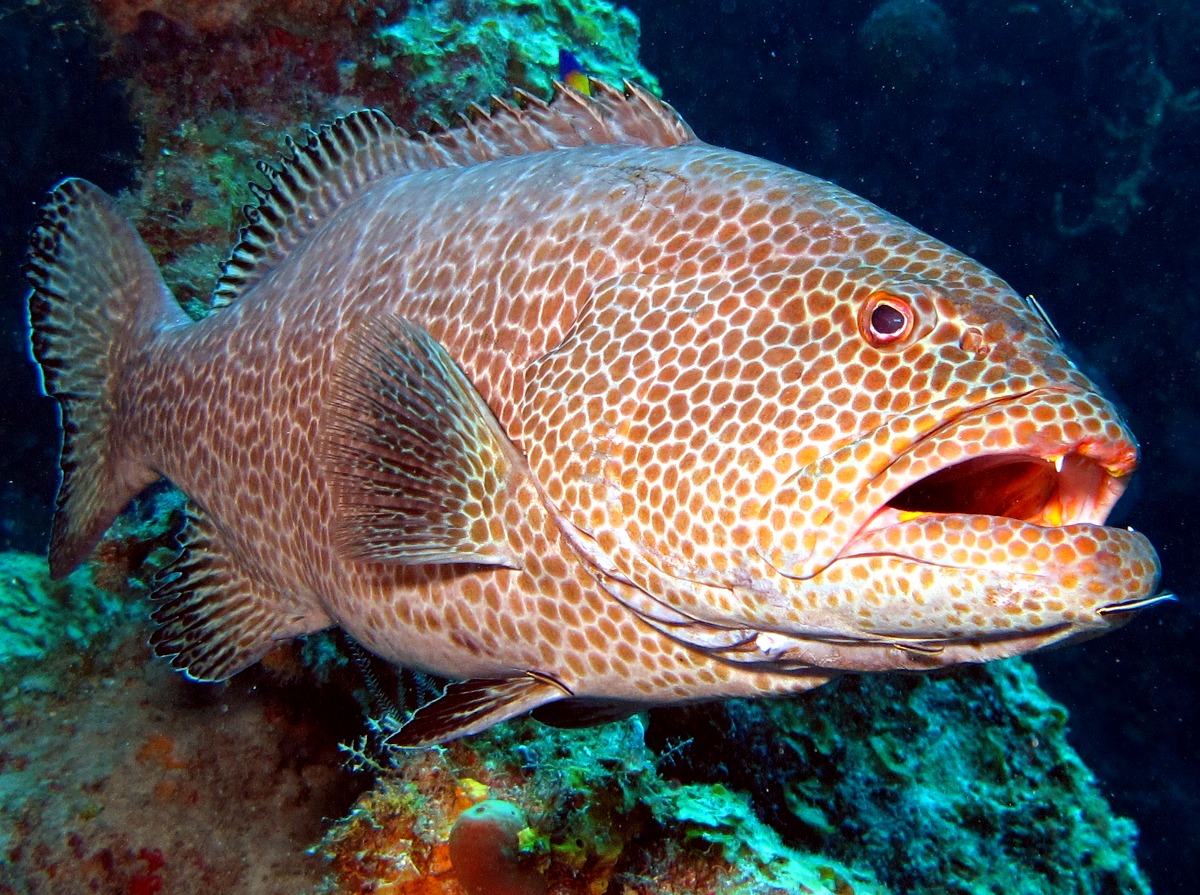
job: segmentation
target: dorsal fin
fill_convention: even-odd
[[[210,302],[210,310],[228,305],[262,278],[298,244],[321,226],[333,212],[369,183],[393,171],[406,138],[381,111],[369,109],[357,111],[311,132],[304,145],[286,140],[292,154],[275,165],[260,161],[258,167],[271,183],[266,188],[254,182],[249,185],[258,203],[243,208],[247,223],[231,253]]]
[[[555,82],[554,98],[548,102],[519,89],[514,91],[516,105],[493,95],[491,112],[472,104],[469,114],[460,115],[460,125],[433,134],[419,133],[414,144],[425,149],[424,157],[415,159],[414,169],[475,164],[506,157],[593,144],[625,144],[667,147],[694,140],[695,135],[674,109],[643,89],[627,81],[620,90],[593,79],[589,96]]]
[[[468,166],[502,158],[555,149],[611,143],[666,147],[694,140],[695,135],[672,107],[629,81],[620,89],[592,80],[590,97],[556,82],[554,97],[549,103],[521,90],[514,91],[515,103],[493,96],[490,111],[473,104],[458,125],[409,137],[377,109],[359,110],[311,132],[303,145],[288,140],[289,155],[275,164],[259,163],[259,168],[270,181],[269,186],[250,185],[257,202],[243,209],[247,220],[208,305],[211,310],[231,304],[274,268],[291,250],[323,225],[336,210],[377,179],[441,167]]]

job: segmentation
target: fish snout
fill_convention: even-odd
[[[1161,568],[1159,558],[1151,542],[1142,534],[1133,530],[1095,526],[1084,526],[1098,538],[1098,549],[1093,557],[1081,557],[1073,570],[1082,572],[1086,588],[1103,596],[1103,602],[1094,610],[1109,628],[1119,627],[1140,611],[1153,605],[1173,599],[1173,595],[1160,592]],[[1087,574],[1094,569],[1094,574],[1089,581]]]
[[[1138,532],[1086,522],[1050,528],[1020,520],[987,516],[921,514],[872,532],[859,540],[835,564],[872,562],[893,567],[892,573],[920,582],[920,587],[899,589],[914,594],[911,605],[893,598],[878,633],[900,633],[904,627],[887,627],[907,617],[908,630],[919,628],[930,633],[937,629],[983,638],[1018,635],[1045,639],[1039,645],[1078,635],[1099,634],[1119,626],[1140,609],[1158,602],[1159,559],[1148,539]]]

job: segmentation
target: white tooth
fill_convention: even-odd
[[[1064,461],[1064,457],[1061,455],[1054,457],[1053,462],[1057,473],[1061,473],[1063,468]]]

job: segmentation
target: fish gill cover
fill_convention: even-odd
[[[443,752],[398,762],[346,819],[400,816],[387,841],[371,840],[373,851],[387,859],[367,868],[398,891],[454,891],[443,851],[452,821],[465,807],[490,795],[523,804],[531,824],[521,854],[564,892],[597,885],[651,886],[644,891],[767,890],[800,882],[818,891],[932,891],[942,887],[1030,886],[1030,892],[1074,886],[1139,891],[1143,885],[1129,861],[1132,828],[1111,818],[1061,736],[1062,713],[1041,699],[1026,672],[995,669],[927,681],[858,680],[793,707],[805,717],[778,717],[789,704],[666,712],[588,733],[556,733],[524,723]],[[175,891],[221,878],[235,891],[258,885],[293,891],[304,872],[320,875],[319,865],[294,866],[285,873],[266,860],[247,864],[207,846],[197,820],[212,812],[214,829],[226,822],[222,807],[272,815],[280,798],[317,815],[332,802],[337,763],[327,752],[335,738],[352,739],[353,723],[330,708],[329,730],[315,733],[295,707],[309,691],[283,684],[299,673],[295,654],[284,652],[258,680],[273,693],[260,718],[251,709],[215,750],[213,712],[181,710],[172,700],[154,703],[158,715],[144,717],[150,690],[135,689],[143,660],[138,627],[123,651],[98,650],[79,659],[53,655],[32,674],[16,673],[6,706],[21,780],[35,779],[57,764],[71,768],[69,808],[19,800],[21,842],[8,852],[13,879],[36,888],[47,875],[107,886],[113,891]],[[48,748],[48,714],[68,715],[119,768],[84,764],[76,753]],[[372,879],[347,862],[363,849],[338,826],[321,846],[332,862],[328,884],[359,892]],[[936,766],[955,754],[965,769],[926,788],[930,770],[922,747],[942,747],[920,731],[952,729],[963,733],[959,747],[932,759]],[[83,704],[114,708],[104,714],[138,721],[131,754],[95,733]],[[119,581],[143,561],[137,538],[117,538],[103,561],[113,590],[139,588]],[[221,805],[212,793],[233,784],[220,776],[233,766],[248,770],[257,789],[244,790],[245,802]],[[714,727],[738,731],[749,744],[737,759],[712,758],[722,740]],[[346,661],[327,652],[322,667],[334,689],[351,687]],[[1082,807],[1080,824],[1064,834],[1048,807],[1066,801]],[[270,843],[281,856],[314,831],[300,823]],[[642,773],[632,785],[605,755],[637,756]],[[226,687],[219,702],[245,711],[250,680]],[[193,176],[209,164],[191,147],[175,149]],[[279,753],[277,736],[307,744],[300,760]],[[1036,852],[1044,836],[1064,846],[1055,859]],[[993,818],[996,808],[1016,801],[1029,810]],[[237,828],[251,842],[262,833],[244,819]],[[143,702],[118,703],[120,689],[136,691]],[[153,26],[169,46],[174,21]],[[305,84],[294,108],[317,101]],[[906,806],[881,818],[871,812],[880,805]],[[236,17],[200,26],[235,30]],[[911,859],[915,841],[938,850]],[[449,755],[449,770],[420,773]],[[730,774],[734,761],[762,773]],[[1033,753],[1013,749],[1014,742],[1035,745]],[[1023,802],[1007,786],[1029,791]],[[275,93],[270,107],[289,105]],[[1084,871],[1068,869],[1083,855]]]

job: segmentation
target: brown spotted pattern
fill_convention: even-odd
[[[232,564],[298,617],[328,619],[383,657],[454,677],[496,678],[531,670],[551,676],[579,695],[658,702],[806,689],[845,669],[921,668],[1000,657],[1112,626],[1100,610],[1153,593],[1159,563],[1144,537],[1101,526],[1137,461],[1134,441],[1113,408],[1069,361],[1039,314],[994,274],[939,242],[831,184],[755,158],[686,140],[679,145],[587,145],[385,176],[341,208],[231,306],[147,345],[123,401],[137,410],[140,451],[206,510]],[[462,366],[529,467],[487,530],[504,538],[517,568],[454,564],[406,566],[363,561],[338,548],[336,496],[319,461],[337,366],[366,320],[401,317],[422,325]]]

